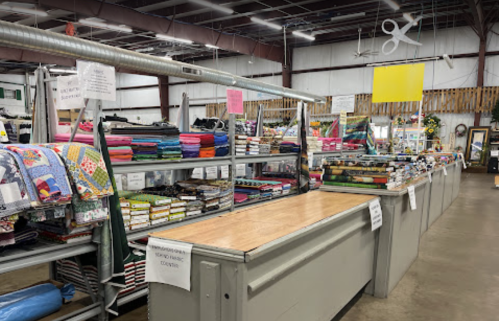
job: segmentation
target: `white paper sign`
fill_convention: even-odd
[[[98,63],[83,61],[77,61],[77,65],[78,75],[81,85],[82,94],[84,98],[98,99],[110,101],[116,101],[116,83],[115,68],[113,67]]]
[[[154,282],[172,285],[190,291],[191,285],[190,281],[191,275],[191,260],[192,244],[181,243],[159,239],[151,237],[148,242],[146,250],[146,259],[145,282]]]
[[[57,100],[56,105],[57,109],[72,109],[84,107],[84,100],[80,89],[79,78],[76,74],[72,76],[61,76],[57,77]]]
[[[218,170],[217,166],[213,166],[211,167],[206,167],[205,169],[206,175],[206,179],[217,179],[218,177]]]
[[[429,172],[428,173],[429,182],[432,183],[432,174],[433,173]]]
[[[145,188],[145,172],[141,172],[139,173],[128,173],[127,176],[127,190],[141,190]]]
[[[499,150],[494,150],[492,151],[491,152],[491,157],[499,157]],[[464,164],[464,161],[463,162]]]
[[[246,175],[246,165],[244,164],[239,164],[237,165],[236,166],[236,177],[242,177]]]
[[[229,177],[229,166],[227,165],[223,165],[225,166],[221,166],[221,179],[228,179]]]
[[[340,113],[340,125],[346,125],[347,121],[347,115],[346,111],[342,110]]]
[[[119,191],[123,191],[122,176],[122,174],[114,174],[115,182],[116,182],[116,186],[118,190]]]
[[[445,165],[443,168],[444,175],[447,176],[447,172],[446,167]]]
[[[409,197],[411,210],[416,210],[417,208],[416,204],[416,200],[415,189],[413,185],[409,186],[408,186],[407,190],[408,190]]]
[[[336,96],[332,98],[332,102],[331,111],[332,114],[340,114],[341,111],[349,112],[353,113],[355,108],[355,95],[350,95],[346,96]]]
[[[313,160],[314,162],[313,154],[314,153],[310,152],[308,154],[308,162],[309,168],[312,168],[313,166]]]
[[[371,220],[372,230],[373,231],[381,227],[382,225],[382,212],[381,207],[379,201],[379,199],[373,200],[375,201],[370,202],[369,207]]]
[[[204,169],[202,168],[195,168],[192,173],[191,178],[200,179],[204,179]]]

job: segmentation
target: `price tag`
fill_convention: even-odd
[[[118,191],[122,191],[123,189],[122,178],[122,174],[114,174],[115,181],[116,185]]]
[[[191,178],[198,179],[204,179],[204,172],[203,168],[195,168],[192,173]]]
[[[236,177],[242,177],[246,175],[246,165],[244,164],[239,164],[237,165],[236,166]]]
[[[313,166],[313,160],[314,162],[313,156],[313,152],[309,152],[308,155],[308,162],[309,168],[312,168]]]
[[[413,185],[412,185],[407,188],[409,196],[410,202],[411,211],[412,210],[416,210],[417,208],[416,204],[416,200],[415,189]]]
[[[369,207],[371,220],[372,230],[373,231],[381,227],[382,225],[382,212],[381,207],[379,201],[379,199],[373,200],[375,201],[370,202]]]
[[[229,177],[229,166],[227,165],[223,165],[225,166],[221,166],[221,179],[228,179]]]
[[[432,183],[432,174],[429,170],[428,174],[429,182]]]
[[[218,170],[217,166],[213,166],[211,167],[207,167],[205,168],[206,174],[206,179],[217,179],[218,177]]]
[[[346,125],[347,121],[347,112],[345,110],[341,110],[340,113],[340,125]]]
[[[444,175],[447,176],[447,170],[445,165],[443,168]]]

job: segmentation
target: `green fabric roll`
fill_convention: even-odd
[[[324,185],[338,186],[345,187],[363,188],[376,189],[387,189],[386,184],[371,184],[353,183],[335,182],[327,181],[323,181]]]

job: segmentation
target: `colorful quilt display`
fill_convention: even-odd
[[[61,144],[46,144],[45,146],[55,151],[63,160],[67,169],[71,176],[76,187],[77,192],[82,200],[96,199],[101,197],[113,195],[113,189],[104,160],[99,152],[91,146],[79,143],[65,143]]]
[[[0,154],[0,171],[3,172],[0,183],[0,217],[10,216],[11,215],[22,211],[30,207],[30,203],[22,177],[18,168],[17,167],[16,162],[12,155],[2,151]]]

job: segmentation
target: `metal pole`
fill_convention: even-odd
[[[231,180],[231,184],[233,195],[234,193],[235,185],[236,167],[236,163],[235,140],[235,115],[233,114],[229,114],[229,138],[230,150],[231,162],[230,169],[229,174],[230,172],[229,180]],[[231,207],[230,211],[234,211],[235,206],[234,203],[234,196],[232,199]]]
[[[26,92],[25,96],[26,104],[26,109],[25,107],[26,114],[30,114],[32,112],[31,108],[32,104],[31,97],[31,88],[29,74],[27,71],[25,74],[25,86]]]
[[[72,132],[69,141],[70,144],[73,141],[77,131],[79,123],[80,123],[89,101],[89,99],[87,99],[86,98],[84,107],[81,108],[75,124],[75,127]]]

